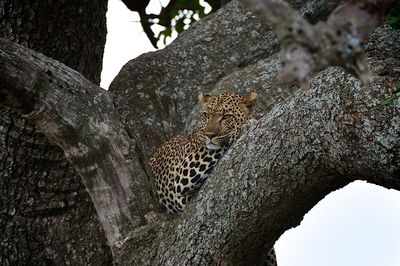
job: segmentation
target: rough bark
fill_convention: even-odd
[[[93,205],[79,177],[65,159],[63,151],[52,143],[29,122],[14,111],[0,103],[0,245],[0,265],[21,264],[49,265],[78,264],[109,265],[111,261],[111,254]],[[82,73],[95,83],[99,83],[102,66],[102,58],[106,32],[105,13],[107,9],[107,1],[20,1],[6,0],[0,2],[0,36],[22,44],[66,64]]]
[[[128,255],[121,260],[134,263],[174,265],[178,263],[193,265],[255,265],[264,252],[269,249],[284,231],[299,224],[304,214],[330,192],[358,179],[399,190],[400,186],[400,114],[399,105],[385,106],[381,103],[388,97],[394,84],[399,78],[400,33],[387,27],[375,30],[366,46],[369,57],[369,64],[374,74],[374,83],[366,88],[362,88],[359,81],[338,68],[330,68],[311,78],[309,90],[297,89],[290,94],[290,88],[273,85],[278,72],[278,60],[274,58],[264,59],[223,79],[216,86],[217,90],[231,86],[240,91],[249,91],[254,86],[267,87],[259,93],[271,107],[266,109],[221,161],[193,203],[189,205],[183,216],[171,222],[162,220],[134,232],[121,253]],[[282,99],[269,101],[268,96],[278,92],[289,96]],[[152,250],[151,254],[134,256],[136,249]],[[143,239],[147,242],[157,244],[144,246],[140,244]]]
[[[127,265],[254,265],[284,231],[298,224],[306,212],[328,193],[356,179],[363,179],[389,188],[400,189],[400,111],[398,102],[389,106],[381,105],[400,75],[400,33],[386,27],[377,29],[366,44],[368,59],[375,80],[372,85],[361,89],[359,81],[337,68],[329,68],[311,79],[309,89],[274,84],[279,64],[276,55],[259,47],[276,47],[276,40],[258,19],[235,1],[226,6],[224,20],[218,14],[195,25],[167,49],[144,56],[128,64],[113,85],[114,98],[122,118],[121,124],[112,106],[109,95],[64,66],[18,46],[1,41],[0,50],[4,51],[0,66],[0,78],[6,86],[1,89],[4,101],[18,109],[39,126],[43,132],[65,150],[70,160],[87,184],[104,226],[111,225],[111,233],[106,230],[114,255],[115,264]],[[263,99],[257,118],[222,160],[197,197],[182,216],[172,219],[155,212],[141,164],[144,157],[136,155],[142,147],[134,147],[140,143],[144,146],[144,155],[151,151],[159,136],[166,136],[183,130],[190,120],[186,116],[194,106],[194,98],[201,89],[220,89],[257,90]],[[105,194],[116,200],[109,203],[117,208],[112,212],[102,210],[102,196],[96,189],[100,180],[111,180]],[[203,29],[228,29],[229,35],[215,30],[208,37]],[[130,78],[128,70],[134,71],[148,76]],[[91,138],[98,138],[106,149],[99,149]],[[59,100],[72,92],[75,98],[68,101]],[[146,72],[148,65],[155,67],[154,72]],[[266,35],[262,38],[257,34],[263,29]],[[90,111],[81,116],[80,108]],[[137,96],[143,97],[138,101],[132,101]],[[205,74],[202,81],[198,73]],[[135,143],[135,135],[141,141]],[[124,200],[121,193],[129,196]],[[82,124],[85,130],[78,130]],[[89,97],[85,92],[97,97]],[[263,45],[257,44],[262,39]],[[157,68],[155,59],[159,60]]]
[[[114,106],[106,91],[95,85],[78,73],[60,63],[19,45],[15,44],[4,39],[0,39],[1,54],[0,59],[0,98],[6,104],[21,113],[23,117],[35,123],[39,130],[64,151],[66,158],[80,175],[85,186],[90,195],[110,245],[114,245],[126,235],[133,227],[144,223],[144,215],[153,208],[152,203],[151,189],[147,187],[148,181],[143,169],[140,154],[137,150],[139,144],[128,135],[117,114],[114,110]],[[141,202],[150,202],[150,207],[146,204]]]
[[[385,15],[393,4],[394,0],[378,1],[374,0],[350,1],[338,6],[329,16],[326,22],[320,21],[313,26],[302,16],[292,9],[288,3],[283,1],[244,0],[247,6],[256,14],[270,22],[281,41],[282,51],[282,71],[277,79],[281,83],[289,83],[296,81],[303,82],[311,74],[322,70],[329,66],[340,66],[359,78],[365,86],[371,81],[371,74],[365,59],[365,54],[361,43],[369,34],[372,29],[382,24]]]
[[[100,84],[100,76],[102,68],[102,62],[106,33],[106,25],[105,14],[107,10],[107,1],[37,1],[21,0],[17,1],[9,0],[4,0],[0,2],[0,37],[8,39],[26,46],[57,60],[60,61],[78,71],[96,84]]]

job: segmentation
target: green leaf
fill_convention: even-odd
[[[185,25],[184,20],[186,17],[185,17],[178,19],[176,22],[175,29],[178,33],[179,35],[182,31],[183,33],[184,27]]]
[[[205,9],[205,7],[201,6],[195,11],[198,13],[198,14],[200,18],[202,18],[206,16]]]
[[[158,36],[158,40],[162,40],[165,45],[167,38],[171,36],[174,30],[179,34],[183,32],[187,27],[184,21],[186,19],[190,19],[189,25],[196,21],[193,17],[193,14],[198,14],[199,18],[203,18],[207,15],[205,12],[205,7],[200,4],[200,0],[177,0],[171,8],[169,13],[169,17],[172,17],[171,21],[165,21],[160,18],[159,25],[167,26],[164,30],[160,32]],[[181,13],[185,10],[194,12],[192,15],[188,14],[184,15]],[[174,24],[174,26],[171,25]]]
[[[395,1],[392,8],[386,18],[387,23],[393,28],[396,29],[400,29],[400,0],[395,0]]]
[[[166,30],[160,31],[160,32],[158,36],[158,40],[163,40],[164,45],[166,45],[166,41],[167,37],[170,37],[172,33],[172,26],[170,26],[165,29]]]

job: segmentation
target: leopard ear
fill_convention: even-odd
[[[198,95],[199,102],[204,106],[208,101],[211,96],[202,92],[202,93]]]
[[[250,94],[244,97],[244,104],[248,107],[249,107],[255,104],[257,97],[258,99],[258,94],[255,92],[251,92]]]

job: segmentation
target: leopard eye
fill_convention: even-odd
[[[231,114],[225,114],[222,116],[222,120],[226,120],[231,118],[234,116]]]

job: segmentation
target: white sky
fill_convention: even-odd
[[[357,181],[340,190],[333,192],[315,206],[304,218],[300,226],[289,230],[278,240],[275,246],[277,253],[279,266],[400,266],[400,192]],[[101,86],[107,89],[112,80],[126,62],[146,52],[154,50],[140,26],[138,15],[128,10],[120,0],[109,0],[109,7],[107,15],[108,34],[104,58]],[[155,13],[160,7],[160,1],[152,0],[148,9]],[[163,5],[168,0],[162,0]]]

